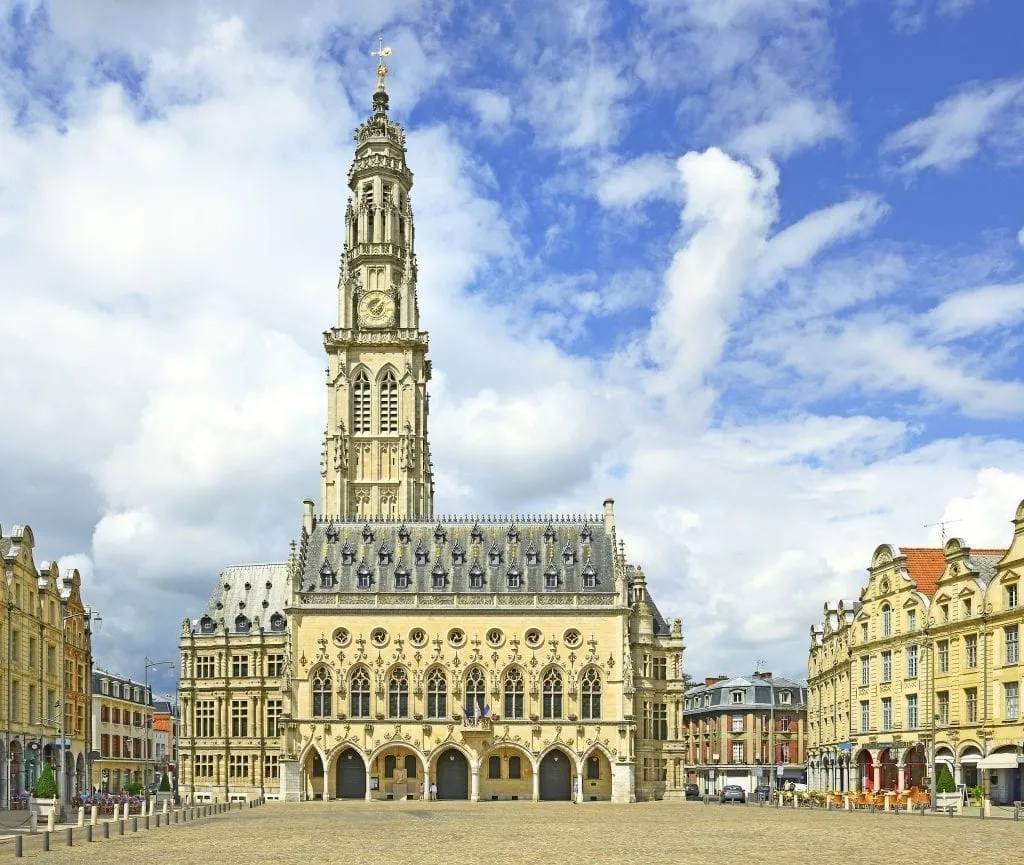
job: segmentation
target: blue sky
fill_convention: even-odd
[[[172,658],[182,618],[197,614],[221,567],[240,561],[281,560],[298,528],[301,499],[316,496],[323,417],[321,332],[331,325],[352,129],[369,110],[377,33],[394,48],[389,79],[393,114],[407,126],[417,229],[421,307],[435,366],[431,414],[439,512],[594,512],[612,495],[629,554],[643,564],[664,613],[683,618],[690,674],[745,671],[761,659],[789,675],[804,669],[808,631],[826,601],[855,596],[875,545],[937,543],[939,519],[974,546],[1006,545],[1013,511],[1024,495],[1024,204],[1024,67],[1018,46],[1024,7],[1011,0],[606,0],[487,3],[405,0],[375,3],[4,2],[0,20],[0,383],[6,396],[0,448],[6,456],[0,526],[29,522],[41,542],[37,557],[79,567],[106,622],[99,660],[130,674],[140,652]]]

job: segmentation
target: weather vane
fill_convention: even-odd
[[[372,56],[379,57],[379,64],[377,69],[378,79],[378,89],[383,90],[385,86],[385,78],[388,73],[388,69],[384,62],[384,58],[390,56],[392,52],[392,47],[383,45],[383,37],[379,35],[379,45],[378,50],[370,52]]]

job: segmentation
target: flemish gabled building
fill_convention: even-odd
[[[0,583],[0,728],[5,736],[0,751],[0,806],[8,808],[12,797],[23,795],[35,785],[44,761],[53,765],[64,801],[88,787],[87,760],[90,646],[89,614],[80,597],[80,575],[74,568],[62,574],[56,562],[44,562],[37,567],[33,555],[36,542],[30,526],[15,526],[7,537],[0,530],[0,559],[4,577]]]
[[[681,623],[666,623],[651,598],[643,572],[627,563],[617,538],[612,500],[596,515],[435,516],[427,426],[430,365],[416,297],[415,233],[403,129],[389,117],[382,65],[371,118],[357,128],[338,294],[338,325],[323,335],[328,360],[327,421],[321,467],[322,514],[306,501],[298,540],[285,563],[226,568],[200,617],[184,621],[180,640],[182,729],[179,789],[200,800],[264,796],[284,799],[417,797],[436,784],[438,798],[630,800],[677,795],[683,781],[677,740],[683,688]]]
[[[931,773],[946,763],[958,784],[985,787],[997,803],[1019,799],[1020,773],[1016,759],[1024,733],[1020,712],[1021,675],[1019,641],[1024,619],[1017,589],[1024,566],[1024,502],[1014,518],[1014,537],[1009,549],[972,549],[960,538],[949,539],[941,549],[899,548],[885,544],[876,549],[859,603],[850,608],[851,617],[834,630],[828,606],[824,625],[812,629],[808,671],[811,690],[812,745],[808,773],[815,787],[838,789],[901,789],[929,784]],[[831,706],[850,719],[844,724],[829,725]],[[846,695],[832,683],[849,681]],[[832,636],[846,648],[832,645]]]

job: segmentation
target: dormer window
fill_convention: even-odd
[[[549,590],[557,589],[558,585],[558,571],[553,566],[549,566],[545,571],[545,588]]]
[[[378,552],[378,564],[383,566],[390,565],[393,559],[393,551],[386,544],[382,544]]]
[[[466,560],[466,552],[457,541],[452,550],[451,556],[453,565],[464,565]]]
[[[410,582],[410,575],[403,562],[400,559],[398,565],[396,568],[394,576],[395,580],[395,590],[405,590],[409,588]]]
[[[592,531],[588,524],[585,524],[581,530],[579,535],[581,542],[586,543],[590,543],[592,540]]]
[[[500,549],[493,543],[488,555],[490,566],[498,566],[502,564],[503,559],[503,555]]]
[[[553,543],[556,537],[556,533],[553,525],[549,522],[545,530],[544,535],[544,539],[546,543]]]
[[[330,522],[327,527],[325,533],[328,543],[335,543],[339,537],[338,531],[333,522]]]
[[[440,522],[435,526],[434,535],[435,542],[439,544],[445,544],[447,536],[446,531]]]
[[[576,552],[569,543],[567,544],[562,555],[565,566],[576,564]]]
[[[785,705],[791,705],[791,694],[788,690],[779,692],[780,704]]]
[[[596,572],[592,564],[588,562],[583,571],[582,576],[582,584],[584,589],[592,589],[596,587]]]
[[[507,586],[511,589],[519,589],[521,586],[521,573],[514,565],[507,571]]]
[[[355,550],[347,540],[341,551],[341,561],[342,565],[350,565],[354,564]]]
[[[510,544],[518,543],[520,539],[520,534],[518,528],[513,524],[511,524],[507,532],[507,539]]]
[[[372,543],[374,540],[374,533],[369,523],[366,523],[362,531],[362,539],[364,543]]]
[[[357,572],[357,587],[360,589],[370,589],[372,582],[372,573],[366,564],[362,563]]]
[[[404,544],[408,543],[410,539],[410,534],[409,530],[404,522],[403,522],[399,528],[397,534],[399,541]]]
[[[526,565],[538,565],[540,562],[540,555],[532,541],[531,542],[525,553]]]
[[[426,565],[429,561],[429,555],[421,540],[417,546],[415,552],[415,561],[417,565]]]
[[[250,621],[245,615],[239,615],[235,620],[235,630],[239,633],[248,633],[252,627]]]
[[[200,621],[200,631],[205,634],[214,633],[216,629],[216,624],[213,618],[209,616],[204,616]]]
[[[742,690],[735,690],[730,693],[730,699],[732,704],[742,704],[745,699],[745,692]]]
[[[335,584],[335,572],[328,562],[325,560],[320,570],[320,588],[332,588]]]
[[[446,584],[446,572],[440,564],[436,564],[431,573],[432,582],[431,583],[433,589],[444,589]]]
[[[469,585],[471,589],[479,589],[483,587],[483,572],[478,563],[474,563],[469,572]]]
[[[279,632],[285,630],[286,622],[285,617],[280,613],[274,613],[270,619],[270,627],[272,631]]]
[[[475,523],[470,533],[471,542],[477,544],[482,543],[483,539],[483,533],[478,523]]]

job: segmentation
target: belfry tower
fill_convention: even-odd
[[[389,98],[384,84],[388,71],[382,59],[391,52],[382,46],[372,116],[355,130],[356,151],[348,176],[351,193],[345,215],[345,235],[338,286],[338,325],[323,334],[328,360],[327,385],[328,409],[321,468],[323,515],[345,519],[432,519],[433,483],[427,432],[428,410],[427,386],[431,371],[427,357],[428,335],[420,330],[416,288],[417,268],[414,248],[414,226],[409,194],[414,178],[407,166],[404,129],[388,117]]]

